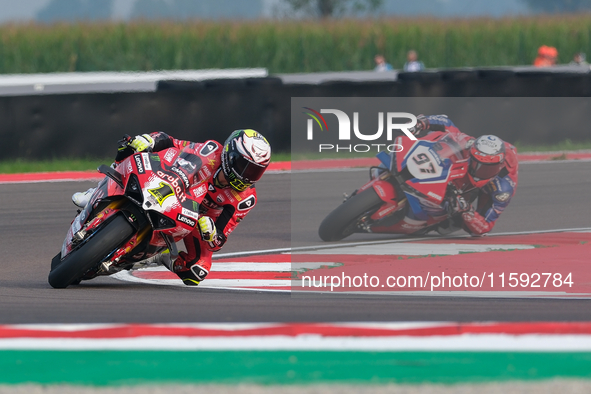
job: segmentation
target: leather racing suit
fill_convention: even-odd
[[[505,149],[504,166],[497,176],[490,179],[484,186],[474,187],[467,173],[463,178],[452,180],[453,184],[460,193],[464,193],[465,199],[471,203],[476,201],[476,207],[453,217],[453,225],[460,227],[472,235],[480,235],[490,232],[493,228],[496,221],[504,210],[509,204],[516,191],[518,180],[518,164],[516,147],[504,141]],[[447,131],[458,144],[464,152],[464,157],[469,158],[469,150],[475,138],[461,132],[447,116],[443,115],[426,116],[429,125],[421,131],[417,137],[423,136],[432,131]]]

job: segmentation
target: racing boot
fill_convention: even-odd
[[[202,281],[203,281],[208,274],[212,264],[210,259],[199,259],[195,264],[191,264],[186,253],[180,251],[179,256],[174,263],[173,272],[175,272],[185,285],[190,286],[197,286]]]
[[[180,257],[173,262],[171,258],[169,249],[165,249],[164,251],[146,259],[142,260],[135,264],[147,265],[154,264],[154,263],[163,265],[172,272],[176,273],[186,286],[196,286],[208,276],[209,270],[204,266],[208,264],[203,263],[203,265],[198,264],[194,264],[187,270],[184,259]]]
[[[169,249],[165,249],[165,250],[153,256],[135,263],[147,266],[153,264],[159,264],[164,265],[168,269],[174,273],[174,268],[171,257],[170,258],[170,253]]]
[[[184,284],[188,286],[195,286],[199,285],[201,281],[203,281],[209,272],[206,268],[199,264],[193,264],[189,270],[185,270],[177,272],[176,273],[183,281]]]
[[[446,220],[442,222],[438,225],[436,230],[439,235],[445,236],[460,230],[462,229],[462,225],[461,221],[458,216]]]
[[[74,204],[80,208],[85,208],[89,201],[96,188],[91,188],[87,190],[88,191],[74,193],[72,196],[72,200]]]

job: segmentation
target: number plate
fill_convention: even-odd
[[[413,150],[406,163],[409,171],[416,179],[423,180],[438,178],[442,175],[444,169],[438,156],[427,146],[419,145]]]

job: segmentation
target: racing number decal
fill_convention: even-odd
[[[406,165],[411,175],[415,177],[417,180],[426,181],[437,181],[444,173],[444,166],[436,153],[431,150],[429,146],[420,144],[410,152],[407,160]]]
[[[427,173],[431,174],[435,173],[435,169],[431,160],[425,153],[420,153],[415,156],[414,156],[412,160],[416,163],[421,173]]]
[[[167,183],[161,182],[158,188],[148,189],[148,191],[151,195],[155,197],[159,205],[162,206],[164,201],[167,198],[175,194],[172,188]]]

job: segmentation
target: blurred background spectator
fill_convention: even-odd
[[[182,69],[264,67],[273,72],[308,72],[368,70],[372,55],[387,56],[397,70],[421,71],[425,63],[431,68],[506,66],[530,64],[543,36],[559,44],[563,63],[568,63],[570,55],[580,51],[587,52],[591,41],[590,19],[591,0],[419,0],[257,0],[0,0],[0,21],[7,30],[2,36],[0,73],[76,71]],[[557,48],[542,46],[534,65],[542,67],[553,66],[557,61]],[[388,70],[392,67],[383,59],[376,58],[375,70]],[[546,16],[542,24],[536,13],[573,13],[569,16]],[[115,54],[97,42],[104,41],[123,52]],[[34,43],[30,35],[43,36],[42,44]],[[78,32],[72,22],[84,25],[84,34]],[[405,64],[400,57],[410,48]],[[464,18],[460,21],[444,19],[450,17]],[[22,58],[23,53],[32,54],[29,58]],[[424,17],[434,16],[426,24]],[[115,25],[101,23],[115,20]],[[101,39],[90,38],[101,33]],[[41,23],[28,25],[24,21]]]
[[[374,71],[380,72],[389,71],[393,70],[393,69],[392,65],[386,62],[384,56],[382,55],[376,55],[374,59],[376,64]]]
[[[569,65],[585,66],[589,66],[589,64],[590,63],[586,62],[586,57],[585,53],[579,52],[574,55],[573,59],[574,60],[569,63]]]
[[[543,45],[538,50],[538,55],[534,61],[533,65],[536,67],[550,67],[556,65],[556,61],[558,56],[558,52],[556,48]]]
[[[403,70],[407,72],[416,72],[424,70],[425,67],[423,63],[424,62],[418,61],[418,56],[416,51],[414,50],[410,50],[407,54],[407,62],[403,65]]]

